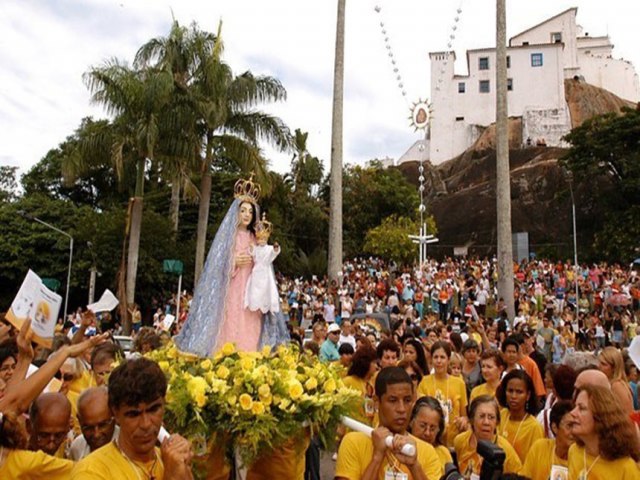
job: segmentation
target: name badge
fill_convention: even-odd
[[[409,480],[409,475],[403,472],[397,471],[391,469],[387,469],[386,471],[385,469],[385,475],[384,479],[387,480]]]
[[[569,478],[568,472],[568,468],[564,466],[556,465],[552,465],[550,476],[550,480],[568,480]],[[586,479],[586,475],[581,475],[581,480],[582,478]],[[582,472],[583,474],[586,472]]]

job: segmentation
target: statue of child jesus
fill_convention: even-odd
[[[280,252],[280,248],[277,243],[273,246],[267,244],[269,238],[272,231],[272,224],[266,220],[266,216],[263,214],[262,218],[256,225],[256,235],[257,245],[250,247],[249,253],[253,258],[253,268],[246,287],[245,300],[245,307],[252,311],[259,311],[263,314],[270,312],[274,314],[280,311],[280,300],[273,267],[273,262]]]

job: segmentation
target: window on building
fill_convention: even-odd
[[[481,70],[489,70],[489,57],[479,57],[478,65],[478,69]]]
[[[459,116],[455,117],[455,120],[458,121],[464,121],[464,116]]]
[[[490,81],[488,80],[480,80],[479,83],[479,92],[482,93],[489,93],[490,91]]]
[[[551,34],[551,39],[552,43],[562,43],[562,33],[560,32],[555,32]]]
[[[459,82],[458,85],[458,93],[465,93],[466,89],[466,87],[465,82]]]
[[[513,80],[512,78],[508,78],[507,81],[507,89],[508,91],[512,91],[513,89]]]
[[[529,44],[529,42],[527,41],[525,41],[521,44],[524,46],[530,45]]]
[[[543,66],[543,54],[541,53],[532,53],[531,56],[531,66],[534,67],[539,67]]]
[[[511,60],[510,56],[507,56],[506,58],[506,62],[507,68],[511,68]]]

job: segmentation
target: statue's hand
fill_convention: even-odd
[[[237,267],[241,267],[249,265],[251,265],[252,261],[252,257],[250,255],[246,254],[240,254],[235,256],[235,266]]]

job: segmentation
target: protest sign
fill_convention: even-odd
[[[9,310],[6,315],[6,319],[18,330],[28,318],[32,319],[31,327],[34,333],[34,341],[50,349],[54,333],[57,319],[62,301],[61,297],[47,288],[37,274],[29,270]]]

